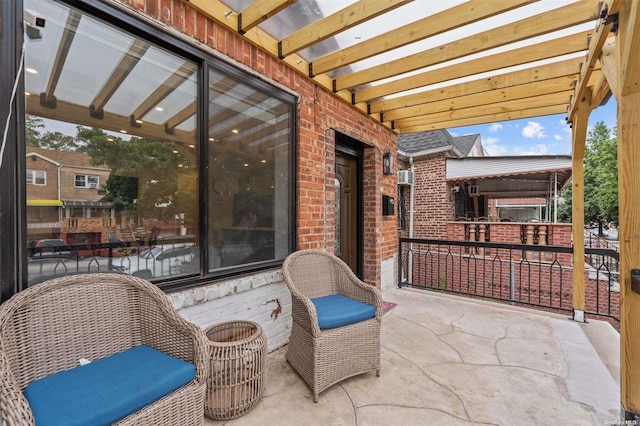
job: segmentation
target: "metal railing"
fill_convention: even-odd
[[[118,272],[132,275],[152,280],[165,278],[197,272],[198,248],[193,237],[176,237],[171,239],[161,240],[141,240],[107,243],[95,243],[60,245],[44,247],[33,247],[29,249],[27,265],[28,271],[28,281],[30,285],[55,277],[78,273],[103,272]]]
[[[573,312],[573,249],[569,247],[463,241],[399,238],[399,265],[398,282],[400,287],[406,286],[499,301],[556,312]],[[585,276],[585,313],[592,316],[610,318],[619,323],[620,313],[618,271],[618,254],[615,250],[585,247],[585,259],[589,261],[578,270]]]

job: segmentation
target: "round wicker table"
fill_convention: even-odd
[[[207,388],[205,402],[205,416],[215,420],[226,420],[238,417],[248,412],[257,404],[265,388],[265,378],[267,355],[267,339],[261,327],[257,323],[249,321],[230,321],[215,325],[206,329],[205,333],[209,341],[210,357],[210,373],[207,379]]]

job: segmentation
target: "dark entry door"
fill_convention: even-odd
[[[336,153],[336,244],[335,251],[336,255],[349,265],[356,275],[360,276],[359,263],[359,202],[360,198],[359,177],[359,158],[342,153]]]

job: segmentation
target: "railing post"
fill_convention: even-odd
[[[515,273],[514,262],[511,255],[510,256],[510,261],[509,259],[510,269],[510,300],[512,305],[516,304],[515,303]]]
[[[481,242],[485,242],[486,240],[486,226],[488,226],[484,223],[479,223],[478,228],[479,226],[479,241]],[[477,251],[480,256],[484,256],[484,248],[479,247]]]

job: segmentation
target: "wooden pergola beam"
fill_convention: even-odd
[[[584,159],[589,115],[591,111],[591,88],[586,88],[582,99],[577,105],[577,112],[572,128],[572,227],[574,272],[580,272],[573,274],[573,318],[577,321],[585,321],[585,283],[583,270],[585,258],[584,233]]]
[[[568,111],[567,117],[569,122],[571,122],[576,111],[577,106],[576,105],[581,102],[585,94],[588,82],[599,57],[602,48],[610,34],[612,26],[613,26],[615,21],[613,20],[608,21],[604,20],[598,27],[593,37],[590,36],[589,40],[589,48],[586,61],[581,70],[581,74],[575,89]]]
[[[238,25],[237,29],[240,34],[244,34],[245,33],[270,17],[276,14],[290,5],[295,3],[298,0],[260,0],[251,4],[241,11],[241,12],[238,16]]]
[[[186,62],[172,74],[151,93],[134,111],[131,115],[130,118],[132,125],[135,126],[136,120],[138,120],[145,116],[149,111],[155,107],[164,99],[174,91],[192,75],[197,71],[197,66],[190,62]]]
[[[376,1],[363,1],[357,2],[331,15],[319,20],[284,38],[278,44],[278,57],[283,58],[289,55],[359,24],[367,21],[396,8],[411,2],[412,0],[378,0]]]
[[[105,82],[103,86],[89,106],[92,115],[99,119],[103,112],[104,107],[109,100],[124,81],[128,77],[147,51],[150,45],[140,39],[135,39],[129,48],[127,52],[121,59],[119,63]]]
[[[408,127],[413,127],[427,124],[434,122],[483,116],[508,112],[514,112],[522,110],[545,107],[549,105],[556,105],[568,102],[571,91],[567,90],[566,91],[538,96],[532,96],[525,99],[518,99],[490,104],[480,105],[430,114],[426,114],[421,116],[394,121],[394,127],[401,129]]]
[[[66,62],[69,51],[79,25],[82,14],[74,9],[70,9],[68,14],[66,23],[64,27],[49,77],[45,91],[40,94],[40,101],[43,105],[54,109],[56,104],[55,91],[61,74]]]
[[[400,134],[420,132],[443,129],[447,129],[471,125],[490,123],[520,119],[545,116],[549,115],[560,114],[566,111],[566,102],[557,105],[553,105],[537,108],[526,109],[510,112],[490,114],[483,116],[477,116],[460,119],[455,119],[437,122],[433,122],[425,125],[397,129]],[[387,123],[390,127],[392,123]]]
[[[517,0],[506,2],[489,2],[485,0],[470,0],[470,1],[403,26],[397,29],[390,31],[357,44],[337,51],[314,60],[310,64],[312,76],[330,71],[353,63],[403,46],[421,40],[452,30],[531,3],[538,0]]]
[[[568,97],[573,90],[573,76],[561,77],[540,82],[534,82],[502,89],[472,94],[444,100],[431,102],[429,97],[424,97],[425,103],[409,107],[396,109],[383,113],[382,121],[391,121],[440,112],[461,110],[472,107],[500,103],[522,99],[530,99],[534,93],[537,96],[562,92],[567,92]]]
[[[616,43],[618,63],[617,101],[618,109],[618,184],[619,206],[620,280],[621,313],[620,318],[621,368],[621,401],[624,411],[624,420],[635,420],[640,414],[640,329],[640,295],[639,288],[633,289],[631,270],[640,268],[640,216],[637,209],[640,204],[640,170],[637,165],[640,154],[640,127],[638,123],[638,111],[640,111],[640,73],[638,69],[640,61],[640,12],[639,1],[619,1],[619,28]]]
[[[490,29],[470,36],[402,57],[396,60],[336,78],[334,85],[337,90],[356,87],[374,81],[384,79],[467,56],[556,31],[594,20],[598,17],[597,1],[589,0],[575,3],[495,28]]]
[[[404,108],[429,102],[434,102],[446,99],[452,99],[462,96],[509,88],[533,82],[542,82],[546,80],[563,77],[573,81],[577,78],[580,70],[581,57],[562,61],[489,77],[464,83],[457,84],[400,97],[376,101],[369,104],[369,113],[376,113],[388,111],[400,108]]]
[[[87,106],[78,105],[58,100],[55,109],[42,106],[40,102],[32,96],[26,96],[26,112],[29,114],[65,122],[71,121],[74,124],[98,128],[115,132],[120,132],[124,130],[130,135],[142,137],[160,141],[176,142],[186,144],[196,144],[196,137],[194,131],[188,131],[175,130],[173,134],[166,133],[163,125],[146,122],[139,127],[131,126],[129,117],[107,112],[105,112],[102,119],[93,118],[90,114]]]
[[[583,31],[569,36],[495,54],[429,71],[394,81],[366,88],[356,91],[354,96],[356,102],[364,102],[392,94],[414,89],[432,84],[481,73],[542,60],[583,51],[587,49],[587,38],[593,31]]]

